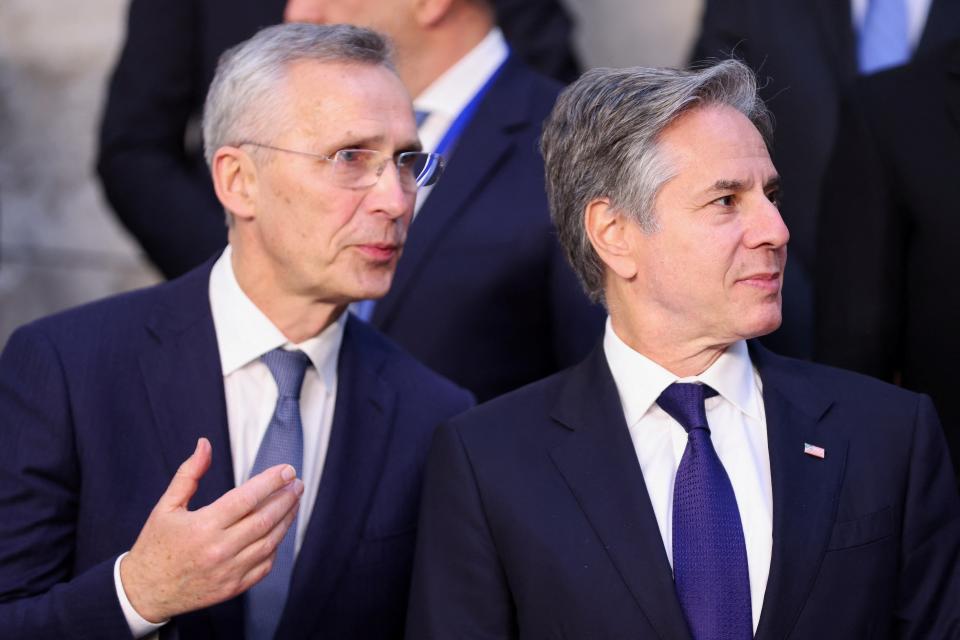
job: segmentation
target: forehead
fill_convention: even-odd
[[[322,138],[329,141],[342,137],[366,140],[380,138],[401,145],[416,140],[417,135],[410,97],[397,75],[382,65],[301,60],[290,64],[280,90],[284,92],[286,109],[292,120],[290,128],[295,134]]]
[[[710,105],[689,110],[672,122],[660,135],[658,141],[661,150],[671,162],[678,177],[713,181],[719,179],[737,179],[745,177],[758,177],[764,179],[774,176],[776,172],[761,134],[749,119],[734,108],[724,105]],[[725,172],[759,174],[750,176],[730,175],[717,175]]]

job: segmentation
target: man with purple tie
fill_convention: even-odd
[[[728,61],[699,70],[599,69],[588,72],[562,94],[546,125],[542,143],[552,215],[562,244],[587,293],[609,310],[605,334],[591,355],[575,367],[467,412],[439,429],[428,460],[407,631],[415,638],[661,638],[682,639],[950,637],[960,623],[960,505],[939,423],[929,398],[863,376],[774,355],[753,340],[778,328],[789,233],[779,213],[779,177],[770,159],[771,121],[751,71],[740,62]]]

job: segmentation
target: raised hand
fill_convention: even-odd
[[[121,561],[120,572],[122,584],[130,603],[144,619],[158,623],[179,614],[217,604],[244,592],[269,573],[277,547],[295,518],[304,484],[295,477],[295,469],[289,465],[277,465],[258,474],[209,505],[191,512],[186,507],[212,460],[211,445],[207,439],[200,437],[195,451],[179,468],[168,488],[152,511],[129,554]]]

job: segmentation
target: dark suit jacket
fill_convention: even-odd
[[[446,171],[415,218],[391,290],[375,307],[372,323],[430,367],[474,392],[479,399],[488,399],[559,370],[585,356],[602,329],[603,315],[599,307],[590,304],[562,254],[551,220],[544,188],[544,164],[537,148],[542,123],[551,110],[560,87],[510,57],[461,136]]]
[[[781,353],[809,358],[812,352],[813,320],[813,275],[816,259],[816,224],[822,179],[838,129],[838,115],[841,97],[857,77],[856,37],[852,25],[850,0],[709,0],[706,4],[701,32],[691,59],[696,60],[729,56],[732,52],[758,72],[762,95],[775,116],[776,136],[772,158],[782,178],[784,200],[780,210],[791,233],[789,267],[786,271],[783,327],[764,341]],[[954,0],[932,0],[927,21],[915,54],[923,55],[960,34],[960,4]]]
[[[281,22],[286,0],[131,0],[125,43],[112,76],[101,127],[97,169],[106,195],[120,220],[141,245],[150,261],[168,278],[175,277],[202,263],[227,243],[223,209],[215,197],[200,145],[199,116],[221,52],[251,37],[258,29]],[[522,8],[511,0],[496,1],[505,33],[517,43],[519,53],[545,70],[567,78],[577,72],[569,41],[570,20],[555,0],[524,1]]]
[[[438,430],[428,461],[407,630],[409,638],[594,638],[690,638],[674,589],[672,574],[618,396],[601,346],[574,368],[469,411]],[[960,627],[960,505],[935,412],[928,398],[855,374],[784,358],[751,344],[751,356],[762,378],[773,492],[773,558],[756,638],[948,638]],[[825,448],[824,460],[803,454],[805,442]]]
[[[819,233],[817,359],[889,380],[898,379],[905,386],[931,395],[943,420],[957,467],[960,463],[960,403],[955,362],[960,361],[960,344],[955,333],[960,325],[960,295],[953,276],[960,235],[960,40],[908,66],[863,79],[843,113],[835,154],[825,181]]]
[[[4,638],[124,638],[129,633],[114,591],[113,564],[119,553],[128,550],[180,463],[189,456],[199,435],[210,438],[214,459],[191,506],[207,505],[234,486],[221,368],[208,298],[209,264],[172,283],[99,302],[27,325],[12,336],[0,360],[0,633]],[[434,426],[469,406],[469,396],[422,366],[362,322],[349,319],[338,361],[338,387],[332,434],[319,493],[297,562],[278,638],[388,638],[401,636],[412,557],[422,466]],[[178,631],[180,638],[241,638],[243,597],[172,620],[166,632]]]
[[[97,168],[106,196],[122,223],[138,241],[149,259],[169,279],[196,267],[226,245],[226,232],[223,209],[214,194],[208,168],[203,160],[198,118],[221,52],[253,35],[258,29],[281,21],[286,0],[258,0],[250,3],[231,0],[130,0],[126,40],[111,79],[101,127]]]

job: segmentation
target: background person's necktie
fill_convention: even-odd
[[[675,588],[694,640],[745,640],[753,637],[748,566],[743,531],[732,485],[712,444],[704,406],[704,398],[716,395],[714,390],[704,385],[692,383],[673,383],[661,394],[656,403],[687,430],[688,442],[676,474],[674,490],[672,547]]]
[[[869,0],[867,11],[858,37],[858,64],[861,74],[870,74],[891,67],[903,64],[909,60],[911,52],[908,37],[908,21],[906,0]]]
[[[251,477],[274,465],[286,463],[296,468],[297,476],[301,476],[303,455],[303,436],[299,402],[300,390],[309,361],[305,354],[299,351],[288,351],[278,348],[262,356],[261,360],[267,365],[277,384],[279,392],[275,410],[260,445],[254,464],[250,473]],[[271,571],[265,578],[251,588],[246,595],[246,640],[272,640],[284,608],[294,564],[294,549],[298,517],[295,518],[278,548]]]

